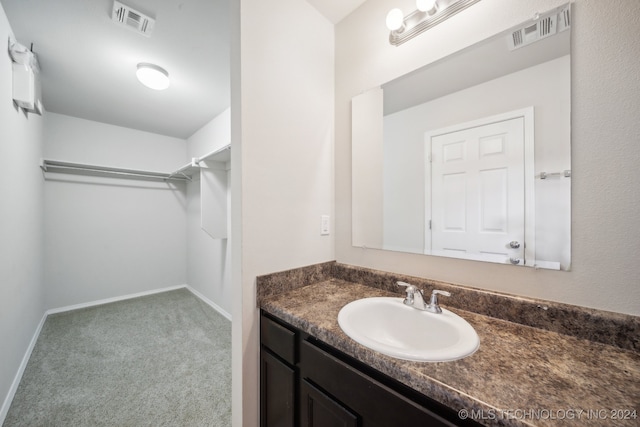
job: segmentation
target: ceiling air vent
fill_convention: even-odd
[[[511,34],[510,41],[510,46],[511,50],[522,47],[555,34],[557,30],[556,24],[557,22],[557,15],[544,17],[529,25],[515,31]]]
[[[531,24],[527,25],[512,32],[508,38],[510,50],[513,50],[527,45],[551,36],[570,28],[570,9],[568,5],[564,9],[558,10],[548,15],[541,17]]]
[[[513,32],[511,36],[512,38],[511,43],[511,47],[512,49],[518,47],[519,47],[524,44],[523,34],[521,30],[520,30]]]
[[[120,1],[114,1],[112,16],[112,20],[117,23],[148,37],[150,36],[155,23],[154,19],[119,2]]]
[[[561,10],[559,14],[558,15],[558,32],[561,32],[566,30],[570,28],[571,22],[570,6],[568,5],[565,9]]]

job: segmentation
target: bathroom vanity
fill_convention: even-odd
[[[328,345],[305,332],[286,323],[278,318],[263,312],[261,318],[261,426],[313,426],[318,427],[341,426],[384,426],[425,425],[439,427],[462,425],[447,420],[456,420],[457,415],[450,409],[416,392],[390,377],[370,368],[365,364]],[[464,425],[473,426],[477,424],[468,420]]]
[[[442,425],[529,426],[638,425],[640,390],[639,318],[542,301],[519,298],[332,263],[258,277],[258,304],[261,310],[261,426],[361,426]],[[427,291],[435,287],[449,291],[453,295],[440,303],[469,322],[480,336],[480,349],[470,356],[456,361],[435,363],[406,361],[381,354],[357,343],[344,334],[336,320],[340,309],[351,301],[369,297],[402,297],[403,291],[394,284],[399,280],[413,283]]]

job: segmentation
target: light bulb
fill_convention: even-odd
[[[387,28],[391,31],[396,31],[404,29],[404,17],[402,11],[397,8],[393,8],[387,15],[386,20],[386,24]]]
[[[433,14],[437,9],[437,0],[416,0],[416,8],[422,12],[425,12],[429,14]]]

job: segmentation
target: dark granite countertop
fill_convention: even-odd
[[[337,318],[340,308],[354,300],[367,297],[399,295],[387,290],[333,278],[325,279],[296,289],[286,289],[259,297],[260,307],[321,340],[428,396],[488,426],[640,426],[640,354],[635,351],[554,332],[451,307],[442,299],[441,305],[466,319],[477,331],[481,342],[479,350],[471,356],[457,361],[437,363],[413,362],[396,359],[366,348],[347,337],[338,325]]]

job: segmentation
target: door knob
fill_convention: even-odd
[[[520,247],[520,243],[517,241],[512,241],[509,243],[509,247],[513,249],[518,249]]]
[[[520,263],[520,259],[519,258],[515,258],[511,257],[509,260],[512,264],[517,265]]]

